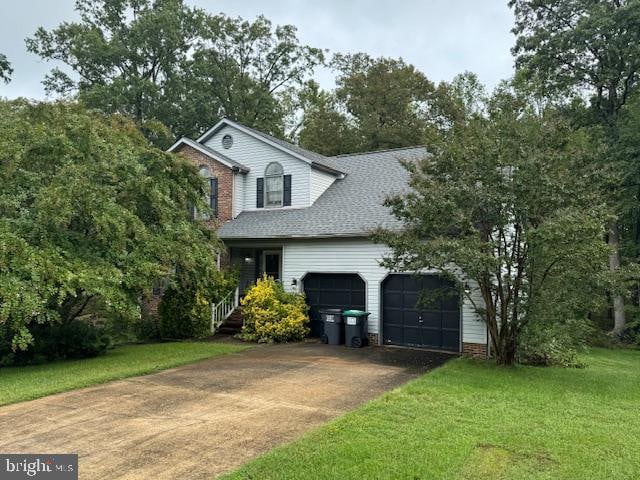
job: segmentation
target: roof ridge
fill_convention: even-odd
[[[414,145],[416,146],[411,146],[391,148],[379,150],[374,150],[362,152],[350,153],[341,154],[329,157],[325,157],[329,159],[348,157],[363,155],[379,153],[383,153],[395,151],[409,150],[410,149],[425,148],[426,150],[427,145]]]

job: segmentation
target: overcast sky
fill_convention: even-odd
[[[481,81],[491,88],[500,80],[512,75],[513,63],[510,51],[514,39],[511,32],[513,17],[504,0],[273,0],[187,0],[187,2],[215,13],[219,12],[250,19],[262,13],[275,24],[292,24],[297,26],[300,40],[305,44],[328,49],[332,52],[366,52],[374,56],[401,57],[421,70],[433,81],[449,80],[456,74],[467,70],[477,73]],[[24,40],[41,25],[50,30],[61,22],[75,20],[74,0],[0,0],[0,52],[6,54],[13,65],[14,71],[12,82],[8,85],[0,84],[0,96],[10,97],[46,98],[40,81],[52,66],[26,51]],[[333,87],[331,71],[321,71],[315,76],[324,88]]]

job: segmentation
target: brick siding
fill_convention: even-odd
[[[487,358],[487,344],[467,343],[463,343],[463,354],[469,356],[479,358]]]
[[[218,218],[209,220],[210,226],[215,227],[222,223],[233,219],[233,172],[231,168],[217,161],[187,145],[182,145],[175,152],[187,159],[197,167],[203,165],[207,165],[210,169],[212,176],[218,178]]]

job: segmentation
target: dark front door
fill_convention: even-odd
[[[337,274],[315,273],[306,275],[303,283],[307,301],[310,307],[309,315],[311,320],[311,336],[321,336],[323,332],[323,325],[320,317],[319,310],[327,308],[350,309],[356,309],[365,310],[365,283],[358,274]]]
[[[387,277],[382,286],[383,343],[388,344],[456,351],[460,351],[460,296],[453,283],[436,275],[394,275]]]
[[[276,280],[280,280],[280,261],[281,255],[279,251],[265,251],[264,253],[263,272],[268,276],[272,277]]]

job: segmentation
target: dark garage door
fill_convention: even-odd
[[[365,310],[365,282],[356,274],[336,274],[315,273],[307,275],[304,279],[304,289],[310,309],[311,329],[311,336],[322,336],[323,328],[320,318],[319,310],[326,308],[335,308],[344,309],[351,308]]]
[[[434,275],[424,275],[418,276],[401,274],[403,275],[391,275],[384,280],[382,287],[383,343],[388,344],[421,347],[453,351],[460,351],[460,297],[452,282]],[[425,295],[420,294],[424,289]]]

